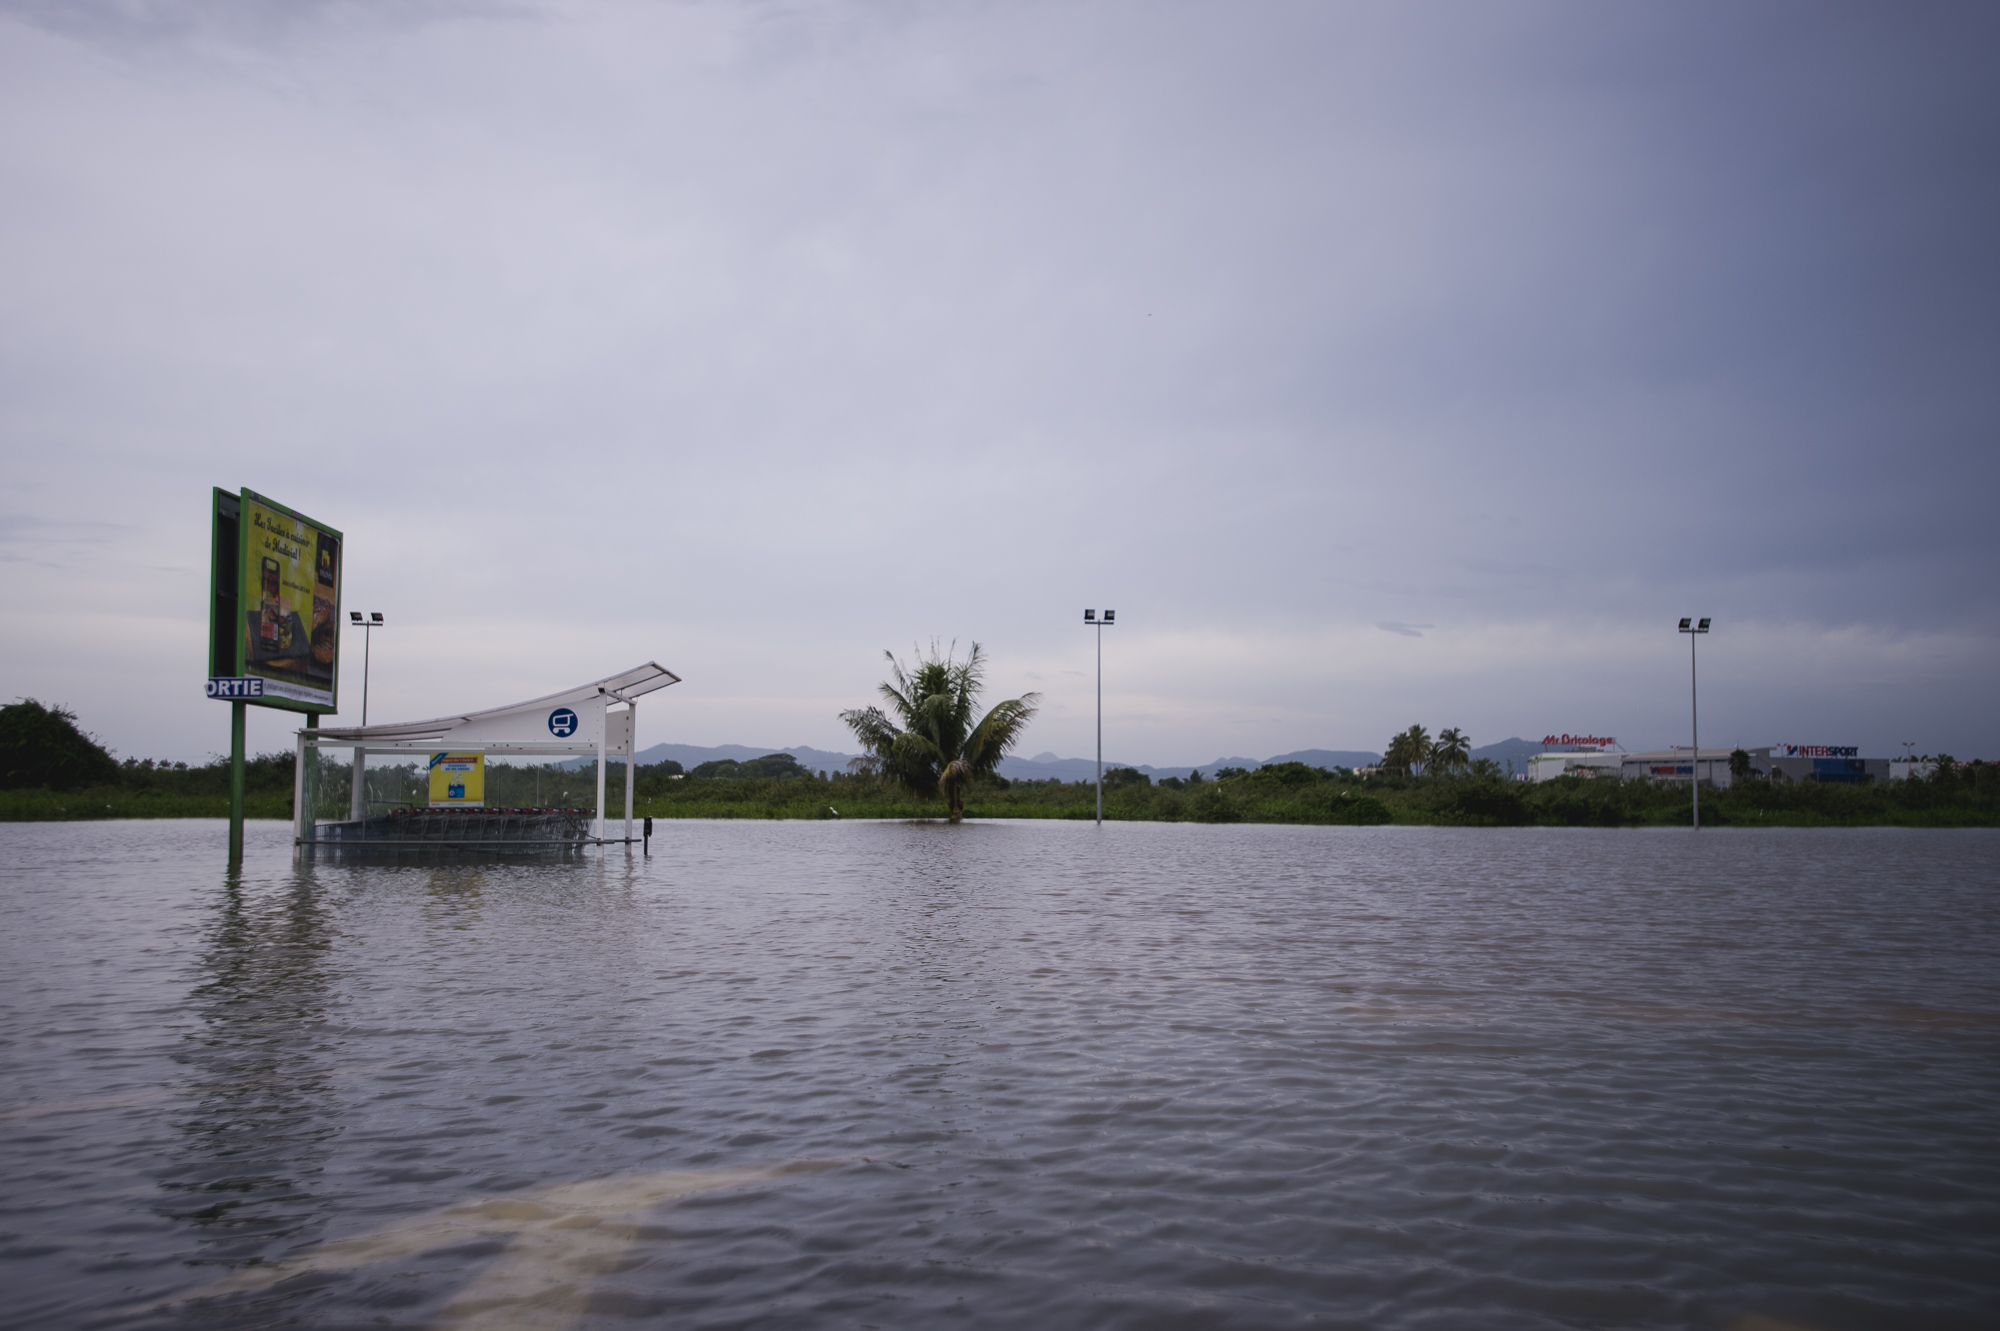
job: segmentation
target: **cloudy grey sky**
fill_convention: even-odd
[[[1025,751],[1091,752],[1093,640],[1079,612],[1106,605],[1106,746],[1117,759],[1165,764],[1311,748],[1375,748],[1408,723],[1463,726],[1477,743],[1560,730],[1610,732],[1635,749],[1686,738],[1686,613],[1716,617],[1702,654],[1704,736],[1998,755],[2000,316],[2000,11],[1989,5],[1774,3],[366,3],[0,0],[1,693],[68,703],[119,753],[195,759],[226,747],[226,710],[203,699],[208,487],[250,486],[347,531],[346,606],[382,610],[370,711],[379,720],[510,702],[657,658],[687,679],[642,714],[642,741],[852,746],[834,714],[867,699],[884,650],[934,638],[985,643],[998,695],[1046,694]],[[286,746],[287,716],[255,714],[253,747]],[[358,641],[349,643],[342,720],[359,719]]]

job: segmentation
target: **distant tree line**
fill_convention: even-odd
[[[47,706],[32,697],[0,707],[0,789],[66,792],[96,788],[203,795],[228,792],[230,761],[221,754],[204,764],[133,758],[117,761],[97,739],[78,727],[76,714],[64,706]],[[267,753],[246,760],[245,791],[291,794],[295,758],[289,753]]]
[[[1447,730],[1434,741],[1416,726],[1399,736],[1408,746],[1371,775],[1292,761],[1154,781],[1132,767],[1113,767],[1104,773],[1106,818],[1159,821],[1587,826],[1684,825],[1689,815],[1685,788],[1668,783],[1560,778],[1531,785],[1507,779],[1490,764],[1451,756],[1466,746],[1463,734]],[[1003,779],[990,771],[967,774],[956,798],[934,778],[905,781],[888,776],[878,753],[854,761],[847,772],[821,776],[781,752],[745,761],[719,760],[687,771],[671,760],[636,769],[635,812],[642,816],[726,818],[926,817],[947,816],[1089,819],[1095,815],[1094,782]],[[219,817],[226,808],[230,764],[223,757],[201,765],[115,758],[67,710],[28,699],[0,708],[0,817],[15,819],[137,817]],[[2000,763],[1958,762],[1941,753],[1930,776],[1871,787],[1747,780],[1702,799],[1703,824],[1750,826],[1817,825],[2000,826]],[[488,764],[488,805],[586,807],[596,800],[594,763]],[[294,754],[271,752],[246,763],[246,791],[251,817],[287,817],[293,789]],[[428,800],[428,782],[419,762],[369,766],[366,779],[371,807]],[[330,749],[319,759],[320,816],[345,818],[351,768]],[[623,811],[624,765],[607,765],[606,812]]]

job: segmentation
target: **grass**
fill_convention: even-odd
[[[156,790],[136,790],[120,787],[95,787],[66,793],[37,790],[0,791],[0,821],[59,821],[121,818],[164,818],[185,819],[228,818],[229,796]],[[245,795],[245,818],[290,820],[292,800],[289,792],[282,795],[261,792]]]

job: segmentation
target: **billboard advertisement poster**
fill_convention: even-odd
[[[241,494],[238,524],[241,535],[236,610],[240,656],[239,675],[264,679],[263,705],[315,712],[336,711],[342,533],[246,489]]]
[[[454,753],[440,752],[432,755],[429,762],[429,802],[432,807],[483,807],[484,754],[479,752]]]

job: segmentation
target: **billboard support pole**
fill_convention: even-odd
[[[231,744],[228,863],[231,869],[240,869],[243,855],[244,788],[245,784],[245,747],[247,704],[242,701],[231,701]]]

